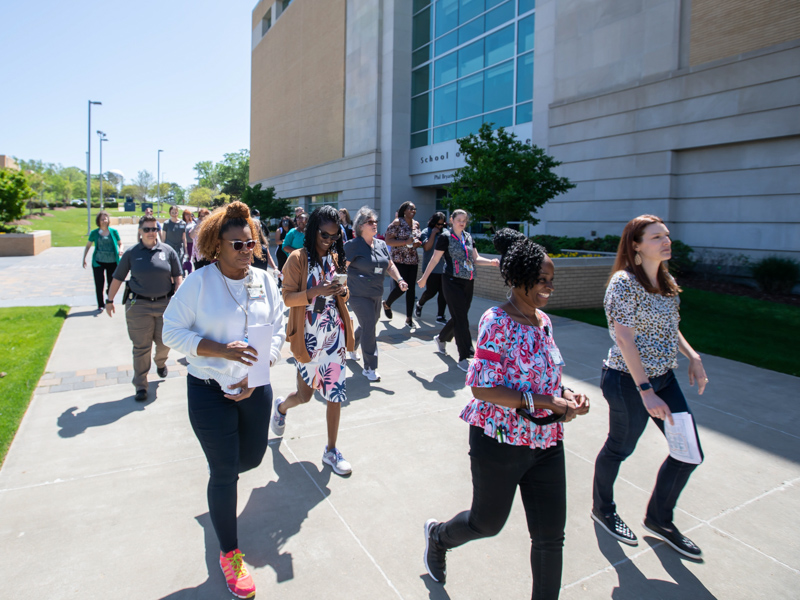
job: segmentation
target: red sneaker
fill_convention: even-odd
[[[225,576],[228,588],[232,594],[239,598],[250,598],[254,596],[256,592],[254,583],[242,560],[244,556],[238,548],[226,554],[220,553],[220,565]]]

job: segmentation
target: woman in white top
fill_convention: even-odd
[[[263,270],[250,268],[252,253],[260,254],[261,248],[257,241],[257,225],[250,217],[247,205],[235,202],[207,216],[195,242],[203,256],[214,257],[218,262],[193,273],[172,300],[164,314],[163,339],[168,346],[185,354],[188,360],[188,398],[190,422],[207,458],[210,474],[208,489],[209,514],[220,544],[220,563],[230,590],[237,597],[251,597],[256,591],[242,560],[243,555],[238,547],[236,520],[238,475],[259,465],[266,451],[272,400],[272,386],[249,387],[247,368],[260,361],[278,362],[285,337],[283,318],[284,305],[273,279]],[[248,343],[248,332],[260,325],[272,325],[272,342],[269,355],[259,355]]]

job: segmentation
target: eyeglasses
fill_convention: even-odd
[[[237,240],[233,241],[229,240],[221,240],[232,244],[234,251],[240,251],[246,247],[247,250],[252,250],[256,245],[256,241],[251,239],[246,241]]]
[[[443,222],[437,223],[436,227],[444,227],[445,223]]]
[[[373,220],[368,220],[364,222],[366,223],[364,224],[369,225],[377,225],[377,221]]]
[[[155,227],[143,227],[141,228],[143,233],[148,233],[157,232],[159,228]]]
[[[321,231],[318,232],[322,239],[326,241],[330,239],[337,240],[341,237],[341,232],[334,234],[329,234],[325,232]]]

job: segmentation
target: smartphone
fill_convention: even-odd
[[[338,273],[334,275],[333,281],[341,285],[346,285],[347,281],[347,274],[343,273]]]

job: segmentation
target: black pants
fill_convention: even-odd
[[[443,275],[439,273],[432,273],[428,278],[425,290],[418,302],[421,308],[427,301],[438,295],[437,302],[437,317],[444,317],[445,313],[446,303],[443,292],[441,290],[441,283]]]
[[[192,427],[201,445],[208,462],[210,475],[207,491],[209,514],[222,551],[226,553],[238,547],[236,516],[237,512],[237,483],[239,474],[259,466],[266,451],[268,440],[268,430],[272,404],[272,390],[270,385],[255,388],[251,396],[238,402],[225,398],[225,393],[214,380],[205,381],[188,374],[187,381],[189,416]]]
[[[104,276],[105,278],[105,293],[107,296],[112,279],[113,274],[116,268],[117,264],[113,262],[98,262],[99,266],[97,267],[92,267],[96,291],[96,296],[99,309],[105,308],[104,283]]]
[[[517,488],[519,487],[531,540],[530,560],[533,579],[532,600],[553,600],[558,598],[561,582],[564,533],[566,518],[566,481],[563,443],[559,441],[556,446],[545,449],[534,449],[501,443],[485,435],[480,428],[471,425],[469,437],[473,493],[471,509],[458,514],[448,522],[437,525],[431,534],[448,550],[473,540],[494,536],[501,531],[510,513]],[[513,556],[503,560],[514,560]]]
[[[418,264],[411,265],[395,263],[401,277],[408,285],[407,291],[403,292],[400,288],[398,283],[396,282],[386,301],[389,306],[402,295],[406,293],[406,314],[407,320],[412,318],[415,300],[415,293],[416,277],[418,269]]]
[[[442,278],[442,289],[450,314],[450,318],[439,334],[439,339],[444,342],[449,342],[455,337],[459,355],[459,361],[473,357],[474,353],[471,336],[469,328],[468,313],[472,302],[474,286],[474,280],[461,279],[444,274]]]

